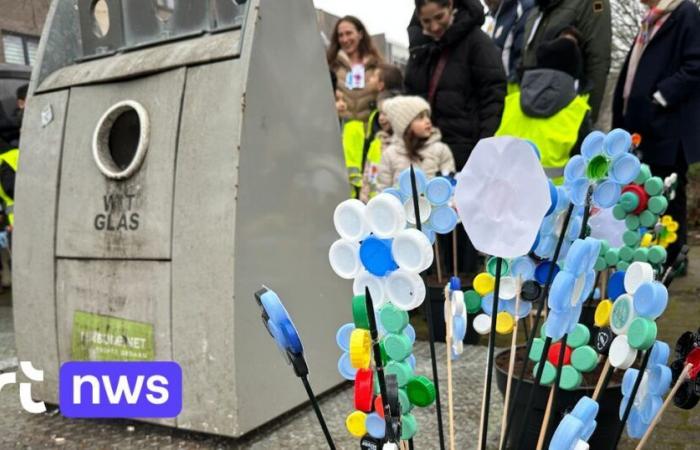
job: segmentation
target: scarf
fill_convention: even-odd
[[[623,113],[626,113],[627,107],[627,101],[630,95],[632,87],[643,53],[647,46],[654,36],[666,21],[671,13],[681,4],[683,0],[661,0],[656,6],[651,7],[641,22],[640,30],[634,43],[631,54],[623,93],[624,104]]]

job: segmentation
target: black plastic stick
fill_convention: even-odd
[[[530,352],[536,335],[542,311],[547,300],[550,287],[554,277],[554,268],[562,247],[573,211],[574,205],[570,204],[565,215],[561,234],[559,237],[552,260],[552,264],[549,269],[547,279],[543,291],[541,300],[537,308],[533,325],[527,340],[525,358],[527,358]],[[507,445],[509,435],[511,430],[516,404],[514,400],[518,398],[523,382],[528,364],[527,359],[521,368],[513,396],[510,397],[511,405],[503,405],[509,410],[505,432],[502,442],[501,450],[504,450]]]
[[[612,450],[616,449],[619,442],[624,431],[625,426],[632,409],[634,402],[636,396],[648,364],[653,347],[646,351],[633,387],[631,392],[622,418],[616,436],[610,449]]]
[[[399,438],[393,435],[393,429],[391,426],[391,413],[388,401],[386,383],[381,356],[381,350],[379,342],[374,308],[369,288],[365,286],[365,300],[369,323],[370,331],[372,342],[373,354],[375,362],[375,370],[378,378],[386,427],[386,434],[388,442],[394,442]]]
[[[496,332],[496,316],[498,311],[500,282],[501,278],[502,262],[502,257],[496,257],[496,267],[495,284],[493,296],[491,320],[491,328],[489,336],[487,359],[487,367],[485,379],[484,394],[482,406],[482,424],[479,441],[481,450],[486,450],[486,445],[488,428],[490,404],[491,386],[493,373],[494,355]]]
[[[327,441],[328,445],[331,450],[335,450],[335,445],[328,429],[324,418],[321,411],[314,393],[310,385],[307,377],[303,376],[301,379],[314,410],[320,424],[322,428],[323,433]]]
[[[440,395],[435,347],[435,342],[434,329],[432,317],[432,307],[430,297],[430,290],[426,288],[426,298],[424,302],[424,310],[426,317],[429,335],[429,343],[431,358],[433,378],[436,394],[436,410],[440,449],[444,450],[445,446],[442,418]],[[415,219],[417,230],[422,231],[420,215],[418,195],[415,172],[412,164],[410,167],[410,177]]]

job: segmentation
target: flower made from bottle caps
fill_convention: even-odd
[[[449,300],[445,304],[445,308],[444,312],[445,318],[451,317],[450,323],[452,328],[450,348],[451,352],[451,358],[454,360],[463,353],[463,342],[467,332],[467,311],[464,293],[461,289],[461,280],[457,277],[451,277],[449,285]]]
[[[581,155],[577,155],[571,158],[564,169],[565,187],[569,195],[571,202],[578,206],[584,206],[589,189],[592,188],[592,204],[602,208],[612,208],[620,197],[624,186],[636,179],[640,169],[640,161],[634,154],[630,153],[632,146],[632,138],[626,130],[616,129],[607,134],[597,131],[592,132],[585,138],[581,146]]]
[[[668,248],[669,245],[674,243],[678,240],[677,232],[679,228],[679,223],[673,219],[673,217],[669,215],[664,215],[650,233],[649,231],[642,236],[641,247],[649,247],[653,248],[654,246],[659,245],[664,248]]]
[[[589,448],[588,441],[595,431],[597,424],[595,420],[599,410],[599,406],[597,402],[588,397],[582,397],[577,403],[573,410],[563,418],[555,431],[549,446],[549,450],[585,450]]]
[[[670,354],[669,346],[665,342],[657,341],[649,351],[652,352],[646,369],[643,374],[637,393],[634,398],[626,426],[628,435],[632,438],[638,439],[642,437],[657,413],[661,409],[663,402],[663,396],[669,391],[672,380],[672,373],[667,364]],[[619,414],[621,420],[628,405],[635,384],[641,372],[634,368],[628,368],[623,376],[622,389],[623,398],[620,405]]]
[[[333,243],[329,251],[329,260],[332,268],[339,277],[353,280],[353,292],[357,295],[365,293],[365,287],[369,288],[375,307],[379,308],[390,299],[394,305],[407,311],[420,306],[424,300],[426,291],[425,285],[419,274],[433,263],[433,249],[427,236],[416,229],[407,229],[406,211],[398,199],[390,194],[383,193],[373,197],[366,206],[358,200],[347,200],[338,205],[334,213],[334,225],[341,238]]]
[[[454,230],[459,220],[458,216],[452,205],[454,191],[455,179],[439,176],[429,180],[422,170],[414,167],[417,191],[419,196],[418,200],[422,231],[428,236],[430,241],[434,243],[436,234],[447,234]],[[410,175],[410,167],[399,174],[398,187],[385,189],[384,192],[395,196],[403,205],[409,225],[415,227],[416,223]]]
[[[624,292],[615,298],[611,308],[609,304],[600,303],[596,311],[596,323],[605,326],[608,322],[613,332],[617,335],[612,342],[609,351],[609,359],[612,366],[619,369],[627,369],[634,363],[638,350],[646,350],[652,347],[656,339],[657,333],[657,326],[655,320],[665,311],[668,301],[668,293],[666,287],[661,283],[654,280],[654,270],[650,264],[635,261],[624,274]],[[608,310],[610,319],[604,318]]]
[[[563,186],[556,187],[557,195],[557,202],[554,209],[551,214],[545,216],[540,227],[537,239],[533,247],[533,253],[538,257],[544,259],[551,259],[554,255],[559,238],[564,230],[562,230],[568,207],[570,203],[567,191]],[[565,235],[560,254],[560,260],[564,258],[570,245],[580,236],[583,218],[583,207],[574,207]]]
[[[677,340],[675,351],[675,359],[671,365],[672,376],[674,385],[676,383],[687,364],[693,364],[693,369],[690,371],[688,379],[681,385],[674,396],[673,401],[677,407],[688,410],[694,408],[700,400],[700,380],[698,376],[700,373],[700,329],[696,332],[687,331]]]
[[[584,324],[577,324],[568,335],[567,343],[564,349],[564,356],[559,386],[566,390],[573,390],[579,387],[583,380],[583,374],[593,371],[598,363],[598,355],[596,351],[589,343],[591,337],[589,329]],[[550,346],[548,353],[544,361],[545,365],[541,381],[542,385],[550,385],[554,383],[561,350],[562,342],[557,339],[554,344]],[[539,365],[543,363],[542,356],[547,325],[542,326],[541,337],[534,338],[529,357],[532,361],[536,362],[533,374],[537,373]]]
[[[646,164],[642,164],[638,175],[634,181],[623,188],[620,198],[612,211],[614,218],[618,220],[624,220],[626,229],[622,237],[624,246],[608,248],[604,256],[607,267],[615,267],[619,270],[625,270],[633,261],[648,262],[655,265],[664,264],[667,256],[665,247],[658,242],[654,242],[656,236],[663,232],[663,226],[659,224],[659,218],[666,210],[668,206],[668,200],[665,194],[664,182],[661,178],[652,176],[649,168]]]
[[[546,323],[547,336],[555,340],[561,339],[564,335],[570,333],[579,321],[584,302],[593,290],[595,282],[595,272],[594,268],[597,257],[600,251],[600,241],[591,237],[584,239],[578,239],[572,245],[567,255],[563,268],[556,276],[553,281],[548,300],[550,311]]]

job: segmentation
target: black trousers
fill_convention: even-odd
[[[679,226],[677,233],[678,238],[676,242],[667,248],[668,256],[666,265],[673,264],[681,249],[687,242],[687,198],[686,194],[688,165],[685,158],[683,150],[679,148],[676,164],[672,166],[649,164],[653,176],[657,176],[663,179],[673,173],[677,174],[678,179],[675,199],[669,202],[668,208],[665,214],[672,216],[674,220],[678,222]]]

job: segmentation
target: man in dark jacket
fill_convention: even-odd
[[[581,34],[583,42],[581,46],[584,60],[584,74],[582,78],[582,90],[590,93],[589,102],[591,109],[591,118],[594,123],[597,119],[604,92],[611,61],[612,34],[610,5],[608,0],[536,0],[537,6],[533,9],[528,17],[525,29],[522,65],[524,69],[533,68],[536,64],[536,52],[541,43],[548,41],[556,37],[560,30],[570,26],[575,27]]]
[[[687,226],[686,186],[688,165],[700,161],[700,12],[694,4],[685,0],[643,0],[651,8],[642,22],[642,27],[622,69],[615,92],[613,106],[613,125],[641,134],[642,142],[639,148],[642,153],[642,160],[649,165],[654,175],[664,177],[674,172],[678,175],[677,197],[671,202],[667,211],[679,223],[678,240],[669,250],[668,261],[672,263],[681,247],[686,242]]]
[[[507,76],[509,84],[518,82],[518,68],[521,62],[525,25],[528,14],[535,4],[534,0],[486,0],[485,2],[489,10],[489,15],[494,19],[487,32],[502,53],[502,60]]]
[[[438,40],[424,33],[416,13],[408,29],[411,55],[406,70],[405,86],[408,93],[424,97],[432,103],[433,111],[432,119],[443,135],[443,140],[450,148],[454,156],[457,170],[461,170],[473,148],[480,139],[493,136],[500,122],[506,90],[506,80],[498,49],[488,36],[480,28],[485,19],[483,8],[478,0],[452,0],[453,23]],[[429,99],[429,87],[441,57],[445,59],[444,69],[436,85],[434,99]]]

